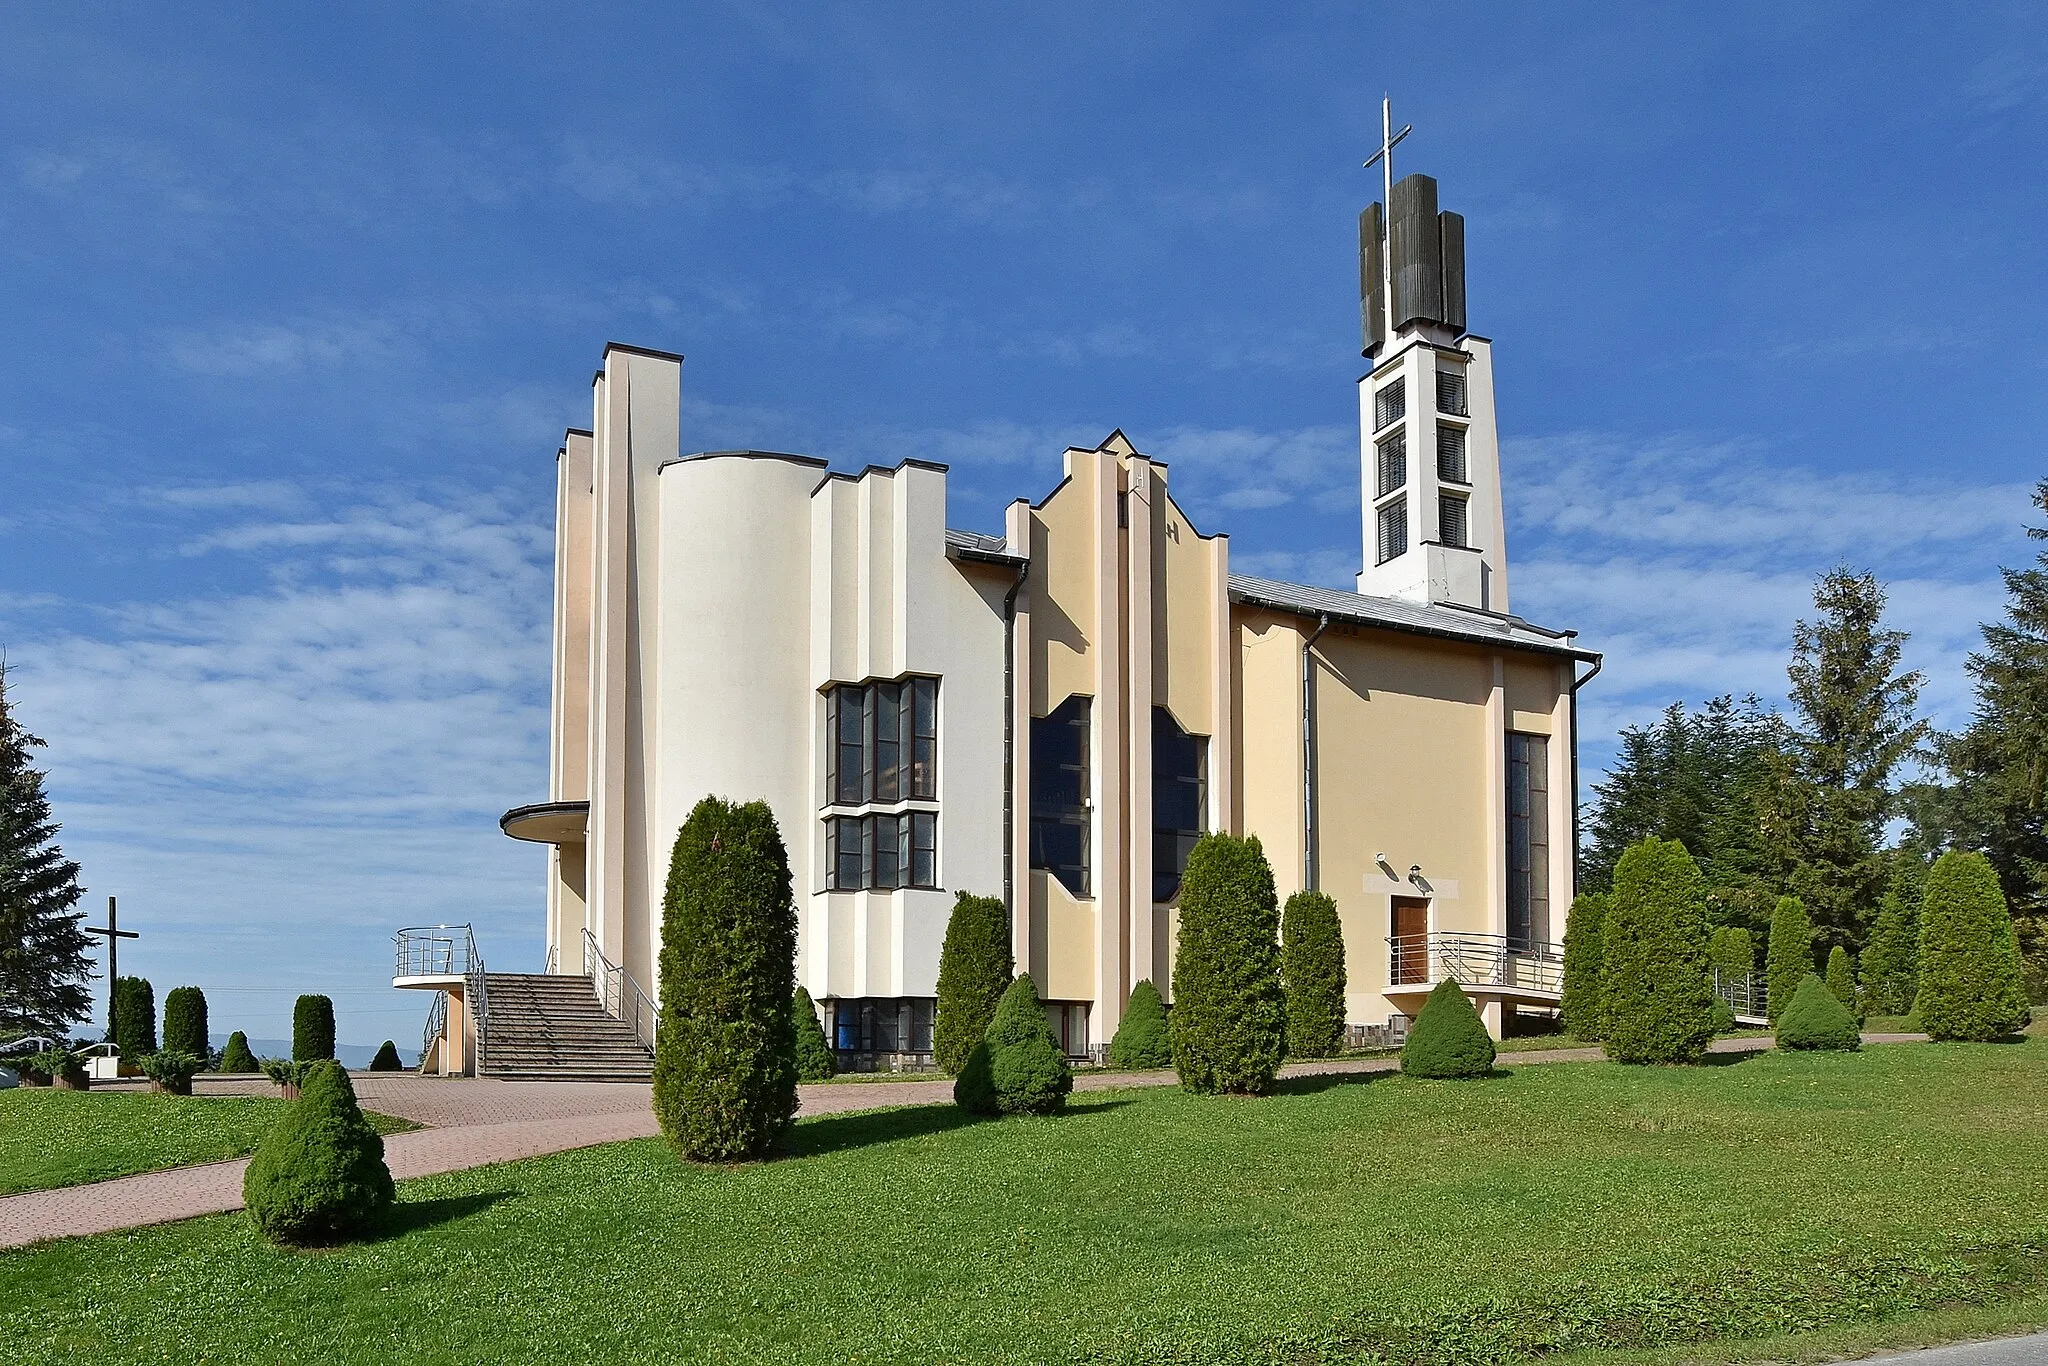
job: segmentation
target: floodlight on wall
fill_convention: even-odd
[[[1374,858],[1375,863],[1386,877],[1390,880],[1398,880],[1397,873],[1384,853],[1375,853]]]
[[[1429,882],[1423,875],[1419,864],[1413,864],[1410,869],[1408,875],[1409,882],[1425,893],[1429,893],[1433,891]]]

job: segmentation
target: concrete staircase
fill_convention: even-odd
[[[590,979],[579,975],[489,973],[486,978],[488,1017],[479,1074],[497,1078],[527,1080],[644,1081],[651,1080],[653,1057],[628,1025],[606,1013],[594,995]]]

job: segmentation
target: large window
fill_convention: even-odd
[[[831,1003],[831,1030],[834,1050],[841,1053],[868,1054],[929,1054],[933,1051],[932,1032],[936,1002],[931,998],[862,998],[836,1000]]]
[[[1377,550],[1376,563],[1385,563],[1405,553],[1407,549],[1407,532],[1406,501],[1404,497],[1389,503],[1377,511]]]
[[[1089,744],[1092,698],[1073,695],[1048,717],[1031,719],[1030,803],[1030,867],[1052,872],[1074,897],[1085,898],[1091,895],[1090,859]]]
[[[1405,486],[1407,480],[1405,430],[1401,430],[1376,442],[1376,474],[1375,497],[1396,492]]]
[[[896,681],[834,687],[828,694],[827,803],[841,805],[936,799],[937,680],[925,676]]]
[[[826,818],[828,886],[830,890],[883,890],[936,887],[936,840],[937,812],[910,812]]]
[[[1153,796],[1153,902],[1168,903],[1177,895],[1190,853],[1203,830],[1206,807],[1206,737],[1185,733],[1165,707],[1154,707],[1152,728]]]
[[[1507,853],[1508,857],[1507,932],[1511,946],[1526,948],[1549,937],[1549,870],[1548,743],[1545,736],[1513,732],[1507,735]]]
[[[1378,431],[1395,422],[1402,420],[1405,415],[1405,379],[1398,378],[1377,390],[1374,396],[1374,430]]]

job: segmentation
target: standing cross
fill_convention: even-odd
[[[139,938],[139,932],[118,929],[116,897],[108,896],[108,924],[104,927],[85,927],[85,933],[103,937],[107,940],[108,958],[108,1038],[113,1038],[115,1027],[115,991],[117,980],[117,959],[118,941],[122,938]]]
[[[1386,96],[1383,100],[1383,138],[1381,147],[1363,165],[1368,169],[1376,163],[1382,164],[1384,192],[1381,232],[1381,263],[1383,306],[1385,316],[1384,335],[1391,341],[1393,333],[1393,316],[1394,306],[1391,289],[1391,223],[1392,149],[1412,132],[1412,125],[1405,126],[1397,133],[1391,129],[1391,99]]]

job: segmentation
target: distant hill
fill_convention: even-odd
[[[338,1044],[336,1050],[338,1060],[350,1069],[362,1069],[368,1066],[380,1045],[360,1045]],[[248,1041],[249,1049],[259,1058],[289,1058],[292,1046],[289,1039],[261,1039],[253,1038]],[[401,1060],[408,1069],[417,1067],[419,1061],[418,1050],[399,1046],[397,1050]],[[216,1050],[224,1048],[228,1036],[224,1034],[209,1034],[209,1041]]]

